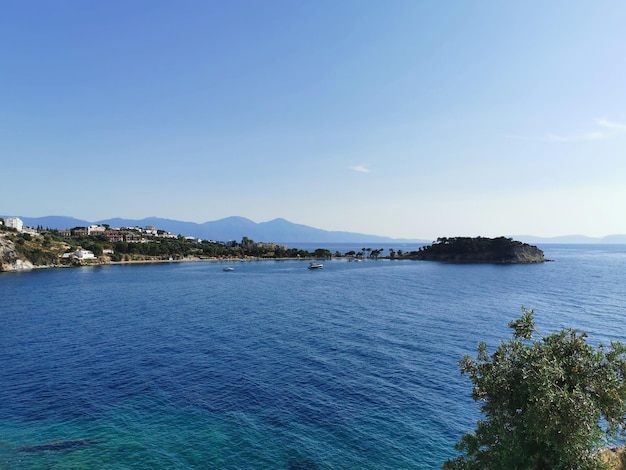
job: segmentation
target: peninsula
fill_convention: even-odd
[[[529,263],[539,263],[547,261],[542,250],[534,246],[504,237],[491,238],[477,237],[456,237],[450,238],[442,237],[429,246],[421,247],[419,251],[409,252],[404,258],[420,260],[452,262],[459,263],[485,263],[506,264]]]

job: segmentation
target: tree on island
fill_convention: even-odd
[[[444,463],[443,469],[596,469],[607,468],[600,458],[600,447],[625,428],[626,398],[626,345],[620,342],[611,342],[609,349],[600,344],[596,349],[586,343],[586,333],[567,328],[543,338],[536,331],[532,310],[522,309],[522,317],[508,324],[514,330],[513,337],[507,342],[503,341],[492,355],[488,356],[485,342],[480,342],[476,361],[467,355],[460,361],[461,373],[468,376],[473,385],[472,398],[480,403],[484,419],[479,420],[474,432],[465,434],[455,448],[463,454]]]
[[[319,259],[326,258],[331,258],[332,256],[331,252],[327,249],[319,248],[314,251],[313,255],[314,257]]]

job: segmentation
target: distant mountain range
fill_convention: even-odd
[[[20,216],[26,226],[55,229],[65,229],[96,224],[107,224],[113,227],[141,227],[152,226],[176,234],[217,241],[241,240],[244,236],[259,242],[272,242],[289,245],[296,243],[430,243],[433,240],[417,239],[399,239],[358,233],[339,231],[329,231],[293,223],[281,218],[265,222],[257,223],[247,218],[235,216],[199,224],[195,223],[155,217],[140,219],[129,219],[117,218],[94,221],[87,221],[65,216],[48,216],[36,218]],[[518,235],[509,237],[530,244],[547,244],[551,243],[572,244],[626,244],[626,235],[619,234],[596,238],[579,235],[572,235],[556,237],[539,237],[528,235]],[[441,234],[442,237],[450,234]]]
[[[511,238],[530,244],[584,244],[626,244],[626,234],[615,234],[602,237],[589,237],[581,235],[570,235],[554,237],[541,237],[526,235],[511,236]]]
[[[89,221],[63,216],[49,216],[34,218],[20,216],[26,226],[54,229],[65,229],[81,226],[87,226],[97,224],[107,224],[113,227],[142,227],[151,226],[173,233],[207,240],[224,241],[235,240],[239,241],[244,237],[260,242],[273,242],[287,245],[297,243],[430,243],[431,241],[412,239],[398,239],[357,233],[338,231],[328,231],[290,222],[284,219],[279,218],[266,222],[257,223],[247,218],[235,216],[200,224],[155,217],[151,217],[138,220],[118,218],[94,221]]]

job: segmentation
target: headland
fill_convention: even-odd
[[[412,252],[406,255],[405,258],[430,261],[439,261],[460,263],[526,264],[546,262],[543,251],[535,246],[504,237],[491,238],[477,237],[458,237],[448,238],[439,238],[431,245],[422,247],[419,251]]]

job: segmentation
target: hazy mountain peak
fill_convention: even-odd
[[[141,219],[135,219],[115,218],[97,221],[101,224],[107,224],[115,227],[124,226],[135,226],[144,227],[149,225],[172,233],[204,239],[219,241],[240,240],[245,237],[258,241],[286,244],[301,243],[379,243],[399,242],[404,243],[418,243],[424,240],[396,239],[359,233],[332,231],[328,231],[290,222],[282,217],[267,222],[257,223],[242,216],[231,216],[219,220],[206,222],[202,224],[152,217]],[[76,226],[87,226],[95,223],[69,217],[57,216],[50,216],[37,218],[21,217],[25,225],[35,227],[40,226],[53,229],[67,229]]]

